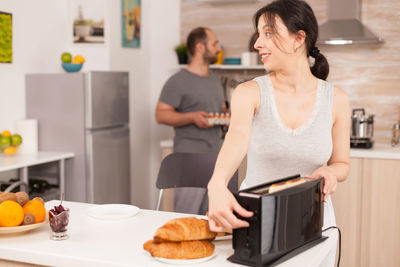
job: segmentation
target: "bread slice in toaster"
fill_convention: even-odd
[[[285,182],[274,184],[273,183],[270,187],[269,185],[268,193],[272,193],[283,190],[284,189],[297,185],[301,184],[306,182],[306,179],[302,178],[297,178],[299,179],[290,180]]]

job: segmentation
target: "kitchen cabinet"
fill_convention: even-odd
[[[350,172],[348,178],[343,182],[339,183],[336,191],[332,196],[332,200],[335,211],[336,221],[337,225],[341,230],[342,235],[341,260],[340,266],[345,267],[353,267],[360,266],[360,233],[361,211],[361,193],[362,171],[362,159],[355,158],[351,158],[350,163]]]
[[[352,158],[350,164],[350,173],[347,180],[339,184],[336,192],[332,197],[333,203],[335,210],[337,224],[340,228],[342,232],[342,252],[341,267],[347,267],[361,266],[364,267],[381,266],[390,267],[399,266],[400,262],[400,226],[400,195],[398,191],[400,188],[400,159],[394,159],[362,158]]]
[[[377,266],[394,267],[400,265],[400,195],[398,191],[400,190],[400,160],[364,159],[363,166],[363,180],[361,226],[361,257],[360,266],[367,267]]]

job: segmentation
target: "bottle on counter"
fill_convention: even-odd
[[[393,125],[392,134],[392,136],[391,145],[394,146],[398,145],[400,141],[400,120],[399,122]]]
[[[223,61],[224,54],[223,47],[224,46],[221,46],[221,50],[220,51],[217,55],[217,62],[214,64],[223,64],[224,59]]]

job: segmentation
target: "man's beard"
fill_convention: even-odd
[[[209,64],[213,64],[217,62],[218,60],[217,55],[212,55],[208,49],[206,49],[206,51],[204,55],[203,56],[203,60]]]

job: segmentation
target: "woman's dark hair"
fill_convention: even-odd
[[[187,38],[187,42],[186,43],[188,55],[191,57],[194,56],[195,51],[195,47],[197,43],[201,42],[205,44],[206,45],[207,38],[207,34],[206,30],[210,30],[208,28],[202,27],[197,27],[190,32]]]
[[[273,31],[276,31],[276,15],[280,17],[285,25],[291,33],[296,34],[301,30],[305,31],[306,36],[305,40],[307,56],[310,56],[310,53],[315,57],[315,62],[311,69],[312,74],[318,78],[324,80],[328,77],[329,71],[329,65],[325,56],[320,53],[315,53],[315,46],[318,36],[318,25],[314,14],[310,6],[305,1],[299,0],[276,0],[267,5],[256,12],[253,19],[256,32],[259,20],[262,16],[265,16],[266,20]],[[314,54],[310,52],[314,50]]]

